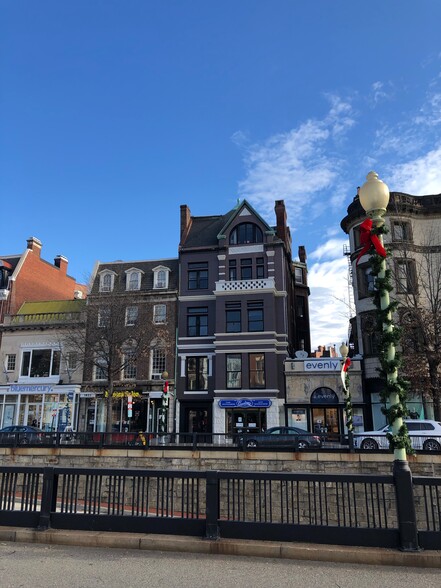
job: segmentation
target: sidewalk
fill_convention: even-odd
[[[182,536],[90,531],[70,531],[49,529],[45,531],[15,527],[0,527],[0,541],[95,547],[195,553],[246,556],[342,563],[352,563],[429,568],[441,568],[441,551],[401,552],[393,549],[283,542],[222,539],[216,541],[193,537]]]

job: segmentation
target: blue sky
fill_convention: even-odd
[[[42,256],[50,261],[59,253],[69,258],[69,273],[84,282],[97,261],[153,259],[177,256],[180,204],[187,204],[194,215],[222,214],[234,206],[238,198],[246,198],[273,225],[275,199],[285,199],[295,249],[305,244],[308,256],[312,339],[313,345],[340,343],[347,333],[347,260],[342,254],[345,238],[339,224],[365,175],[374,168],[393,190],[416,194],[441,193],[441,2],[437,0],[371,0],[367,2],[348,0],[2,0],[0,7],[0,198],[3,214],[0,236],[0,254],[21,253],[32,234],[43,242]]]

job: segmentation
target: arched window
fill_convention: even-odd
[[[263,243],[263,234],[260,228],[256,225],[252,223],[242,223],[235,228],[232,232],[230,236],[230,244],[234,245],[238,244]]]
[[[100,292],[109,292],[113,291],[114,284],[114,280],[115,272],[105,271],[100,274],[100,284],[99,288]]]

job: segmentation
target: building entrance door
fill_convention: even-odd
[[[313,432],[322,435],[326,435],[326,438],[330,440],[339,440],[340,430],[339,409],[335,407],[313,407],[312,410]]]
[[[42,402],[29,402],[29,399],[27,402],[23,402],[20,406],[19,415],[19,425],[41,427]]]

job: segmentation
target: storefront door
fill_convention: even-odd
[[[41,427],[42,403],[43,397],[38,395],[32,395],[27,397],[23,395],[19,411],[19,418],[18,425]]]
[[[313,432],[319,434],[326,435],[326,439],[338,440],[340,434],[339,409],[335,407],[313,407],[312,410]]]
[[[184,433],[212,433],[212,403],[202,403],[190,402],[186,403],[182,402],[180,409],[180,431]]]

